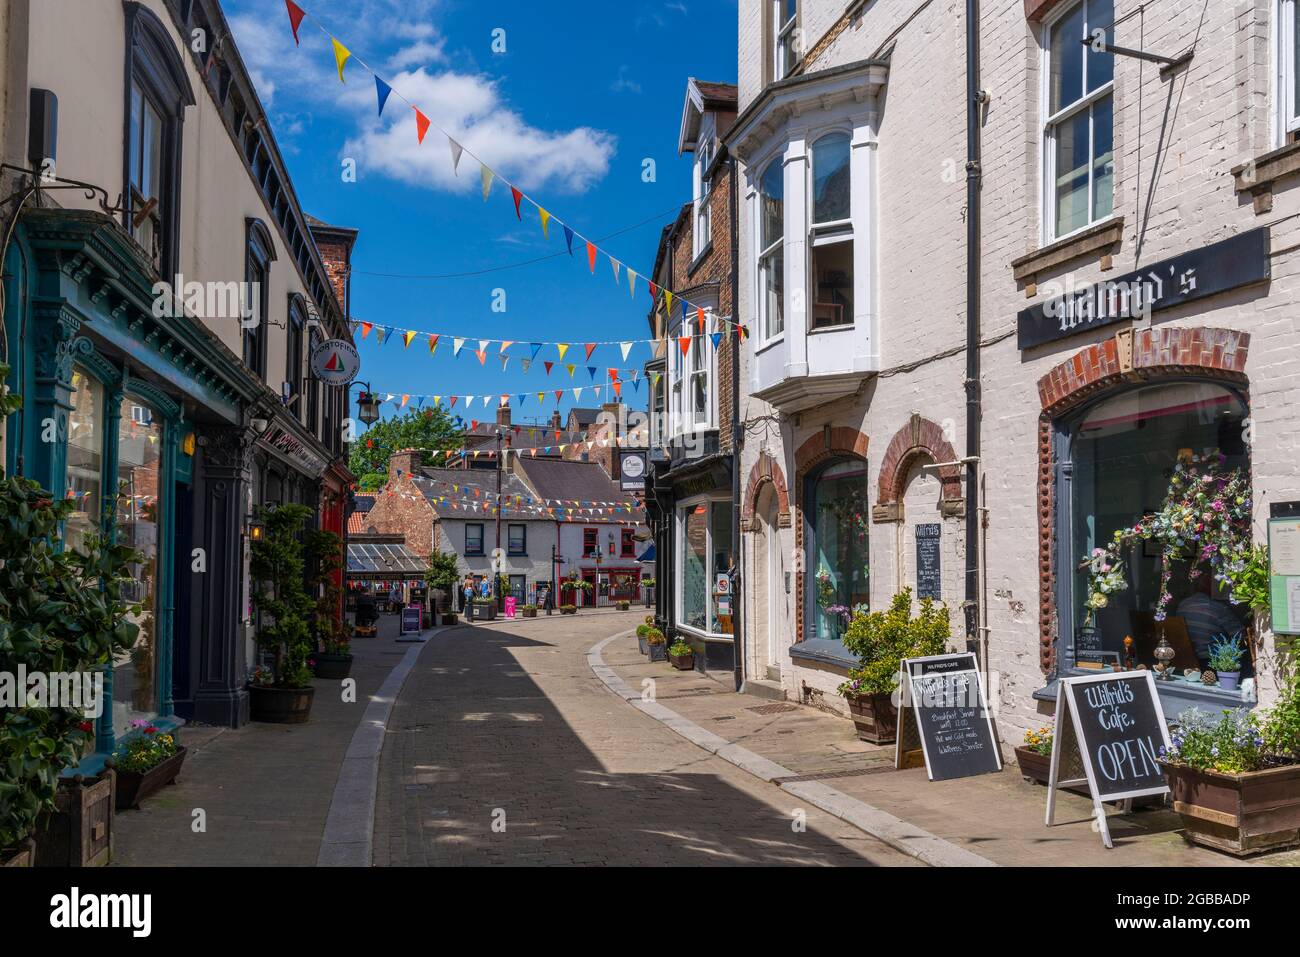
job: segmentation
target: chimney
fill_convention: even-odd
[[[423,453],[416,450],[403,450],[392,454],[389,460],[388,478],[390,483],[395,482],[400,475],[404,476],[412,473],[423,463]]]
[[[349,298],[352,249],[359,231],[350,228],[333,226],[308,218],[308,226],[327,273],[333,292],[342,312],[345,321],[350,318],[350,305]]]
[[[550,423],[551,432],[563,429],[563,424],[559,410],[553,411]]]
[[[511,425],[511,410],[508,401],[500,404],[497,411],[496,420],[497,425],[508,427]]]

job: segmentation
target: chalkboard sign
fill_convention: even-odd
[[[422,609],[417,606],[408,606],[403,607],[401,615],[401,633],[404,634],[420,632],[422,627]]]
[[[1102,802],[1169,793],[1158,759],[1162,748],[1171,744],[1152,671],[1101,674],[1061,679],[1058,697],[1048,794],[1047,824],[1052,826],[1056,789],[1086,784],[1093,799],[1096,818],[1106,847],[1112,846]]]
[[[941,599],[941,566],[940,549],[941,525],[937,523],[918,524],[915,528],[916,552],[916,572],[917,598]]]
[[[930,781],[945,780],[1001,771],[1002,762],[984,692],[982,679],[973,653],[961,653],[905,660],[900,664],[904,679],[896,746],[896,767],[904,767],[906,751],[918,737]]]

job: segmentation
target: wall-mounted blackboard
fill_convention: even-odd
[[[904,681],[896,749],[896,767],[905,766],[904,750],[919,737],[930,781],[945,780],[1001,771],[1002,761],[975,656],[969,652],[906,660],[902,662]]]
[[[916,557],[916,575],[917,597],[941,600],[941,559],[940,554],[941,526],[938,522],[915,525]]]

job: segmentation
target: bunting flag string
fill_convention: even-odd
[[[522,204],[525,200],[537,211],[544,233],[549,237],[546,222],[553,219],[563,226],[568,251],[572,254],[572,241],[575,237],[584,243],[588,254],[589,270],[594,274],[596,260],[600,254],[610,260],[617,283],[619,267],[626,264],[544,208],[540,203],[491,167],[470,148],[455,140],[447,130],[432,120],[398,90],[385,83],[390,94],[395,94],[416,112],[418,142],[422,144],[429,127],[435,127],[452,144],[453,168],[455,173],[462,153],[468,153],[480,166],[483,200],[488,200],[493,180],[499,179],[509,187],[517,218],[522,221]],[[340,82],[344,82],[344,66],[351,60],[380,81],[379,76],[371,66],[344,46],[322,21],[306,11],[293,0],[285,0],[295,44],[300,46],[299,29],[303,19],[308,19],[331,41]],[[648,288],[653,302],[657,305],[661,295],[670,312],[674,298],[685,306],[695,306],[673,291],[648,282]],[[742,339],[745,334],[742,324],[730,317],[718,317],[718,321],[734,328]],[[635,281],[637,273],[628,267],[629,293],[635,297]],[[388,93],[381,97],[386,102]]]

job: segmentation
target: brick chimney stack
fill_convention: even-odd
[[[508,401],[499,405],[496,417],[496,422],[498,426],[508,427],[512,425],[511,414],[511,410]]]
[[[558,409],[553,411],[550,424],[550,428],[552,431],[561,430],[563,426],[561,415]]]
[[[415,450],[404,450],[393,453],[390,457],[388,471],[389,483],[395,482],[401,476],[409,475],[422,465],[423,459],[423,453]]]
[[[345,227],[335,227],[308,216],[308,226],[328,275],[335,297],[339,303],[345,323],[350,317],[350,279],[352,250],[359,231]]]

